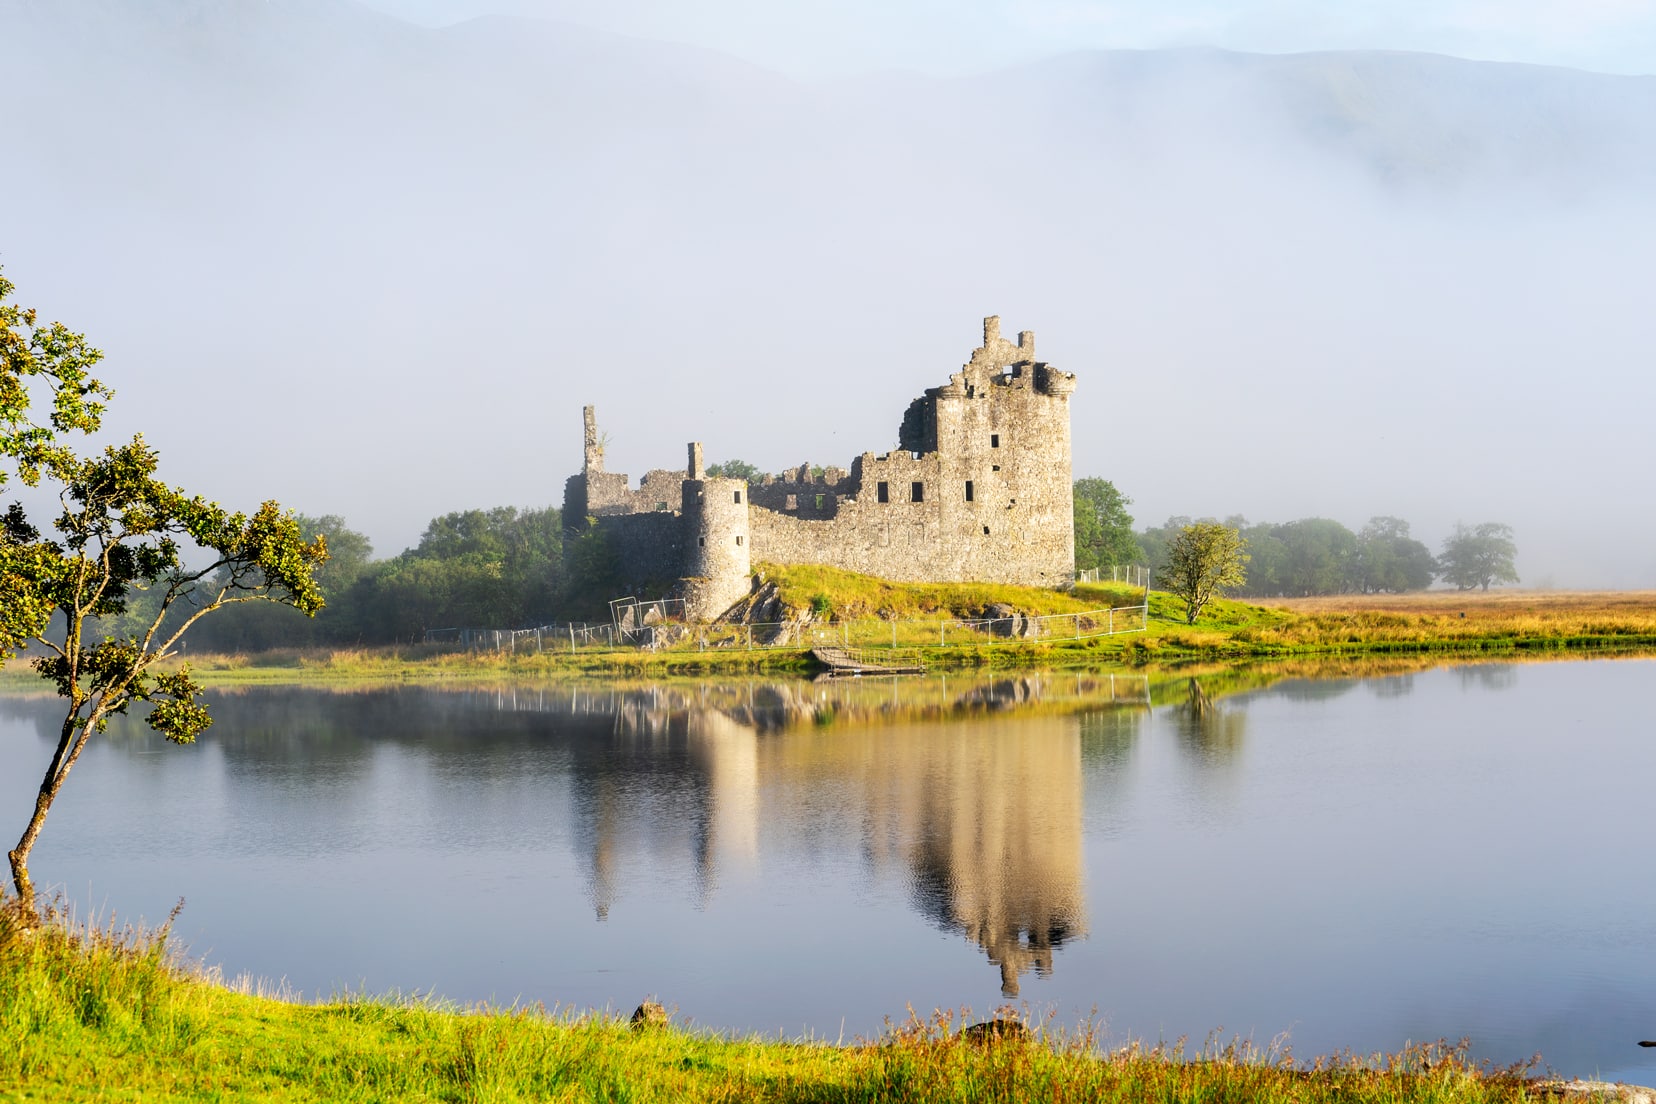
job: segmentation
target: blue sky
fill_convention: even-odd
[[[373,6],[428,25],[441,25],[490,11],[554,17],[616,32],[712,47],[800,76],[835,76],[885,69],[911,69],[937,74],[972,72],[1071,49],[1206,46],[1271,53],[1332,49],[1387,49],[1438,52],[1472,59],[1557,65],[1612,73],[1656,75],[1656,0],[1110,0],[789,0],[696,0],[366,0]]]

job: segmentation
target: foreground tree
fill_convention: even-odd
[[[1483,523],[1471,528],[1459,523],[1444,543],[1438,562],[1438,572],[1443,580],[1462,590],[1481,588],[1487,591],[1492,584],[1520,582],[1515,567],[1516,548],[1511,527],[1503,523]]]
[[[1133,532],[1133,519],[1126,509],[1132,500],[1120,492],[1110,481],[1099,478],[1084,478],[1074,482],[1073,493],[1075,564],[1077,570],[1088,570],[1105,566],[1136,564],[1142,561],[1143,554]]]
[[[327,557],[325,540],[303,541],[297,520],[269,501],[251,516],[232,512],[156,480],[157,454],[139,437],[83,459],[65,440],[97,432],[112,391],[89,374],[102,354],[59,323],[41,327],[34,312],[8,303],[14,285],[0,276],[0,488],[15,478],[25,486],[55,493],[59,511],[46,534],[31,522],[21,502],[10,505],[0,522],[0,663],[28,645],[40,650],[33,665],[65,701],[64,721],[25,830],[8,859],[21,916],[36,917],[35,893],[27,862],[53,803],[91,736],[136,702],[149,706],[146,722],[173,742],[188,743],[211,723],[187,667],[165,672],[155,667],[173,655],[182,635],[205,615],[230,604],[259,600],[281,602],[313,615],[323,604],[314,573]],[[141,609],[144,616],[118,634],[96,639],[95,624]]]
[[[1187,524],[1175,534],[1168,544],[1164,561],[1157,575],[1158,584],[1186,602],[1187,623],[1194,623],[1205,605],[1227,587],[1237,587],[1245,584],[1248,555],[1245,551],[1245,543],[1236,529],[1216,522],[1200,521]]]

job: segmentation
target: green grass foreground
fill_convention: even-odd
[[[1189,1055],[1180,1047],[1131,1047],[1102,1055],[1091,1032],[1038,1032],[1034,1041],[969,1042],[952,1015],[916,1019],[873,1042],[838,1045],[737,1038],[670,1027],[635,1029],[616,1016],[547,1014],[544,1010],[459,1009],[421,1000],[343,998],[312,1005],[263,995],[252,985],[226,986],[212,973],[181,962],[167,950],[165,936],[128,928],[77,926],[54,914],[30,931],[13,917],[0,923],[0,1099],[11,1101],[766,1101],[793,1102],[914,1101],[1006,1101],[1503,1102],[1536,1099],[1544,1092],[1520,1070],[1489,1071],[1468,1064],[1462,1048],[1439,1045],[1365,1059],[1350,1056],[1298,1066],[1287,1053],[1214,1045]]]

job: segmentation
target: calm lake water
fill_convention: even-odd
[[[1389,678],[1278,681],[1238,694],[1211,680],[1157,682],[1083,675],[563,689],[214,692],[215,727],[194,747],[170,747],[135,722],[117,725],[85,754],[52,814],[31,865],[77,904],[157,920],[186,897],[178,930],[198,957],[317,995],[346,990],[433,992],[449,998],[628,1010],[651,994],[706,1027],[834,1038],[873,1035],[908,1008],[1025,1005],[1071,1027],[1094,1010],[1113,1040],[1287,1035],[1296,1056],[1470,1036],[1476,1054],[1506,1063],[1538,1053],[1557,1071],[1656,1084],[1656,1057],[1635,1042],[1656,1036],[1656,881],[1649,870],[1653,661],[1630,660],[1445,668]],[[14,840],[49,752],[53,701],[0,697],[0,808]]]

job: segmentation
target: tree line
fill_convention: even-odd
[[[1379,515],[1355,532],[1336,520],[1313,517],[1278,523],[1251,523],[1237,515],[1224,520],[1171,517],[1164,524],[1133,531],[1134,520],[1125,508],[1132,502],[1107,480],[1086,477],[1074,483],[1076,566],[1078,570],[1128,563],[1147,564],[1155,577],[1164,574],[1173,542],[1198,523],[1234,530],[1247,557],[1243,580],[1226,584],[1226,593],[1254,598],[1407,592],[1426,589],[1436,581],[1464,590],[1520,581],[1515,566],[1517,551],[1512,529],[1503,523],[1457,524],[1436,554],[1412,535],[1407,520]]]

